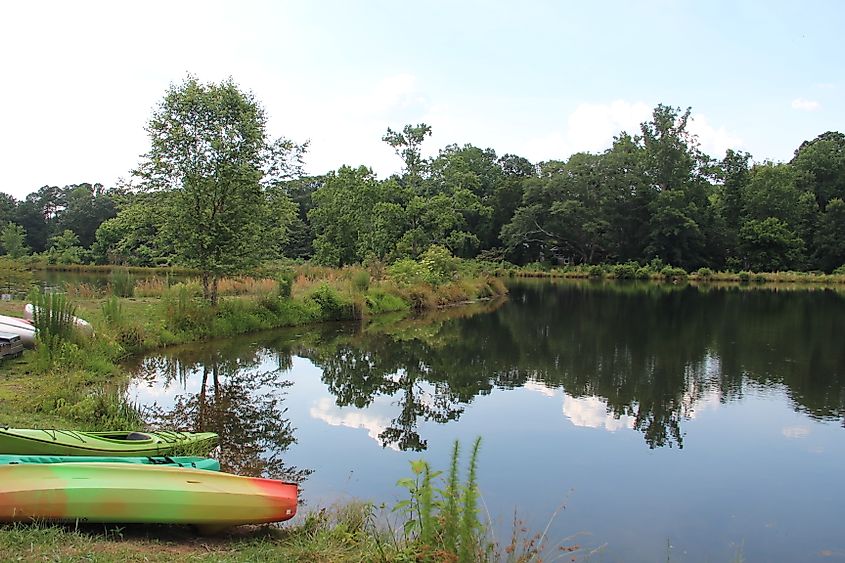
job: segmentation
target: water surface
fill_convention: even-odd
[[[408,460],[424,457],[437,467],[446,468],[452,442],[458,438],[467,448],[475,436],[483,436],[479,483],[498,538],[505,541],[515,512],[533,530],[541,531],[557,511],[547,533],[552,543],[578,544],[597,561],[730,561],[739,555],[750,561],[845,561],[845,346],[845,296],[833,290],[794,291],[680,286],[540,282],[513,284],[509,300],[407,320],[379,319],[367,325],[345,324],[281,331],[180,348],[138,360],[130,397],[144,405],[155,405],[154,419],[179,426],[219,431],[223,440],[224,466],[239,473],[306,478],[302,492],[312,507],[354,497],[392,504],[401,497],[395,481],[409,474]]]

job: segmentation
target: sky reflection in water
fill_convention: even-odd
[[[566,506],[549,528],[550,537],[600,549],[597,560],[649,561],[667,558],[684,561],[730,560],[739,552],[748,560],[786,561],[845,558],[845,490],[840,484],[845,465],[845,355],[840,338],[845,326],[845,298],[833,291],[754,291],[681,287],[532,283],[514,285],[509,302],[396,323],[375,322],[362,332],[349,324],[290,330],[171,350],[162,356],[144,359],[129,395],[144,405],[157,404],[164,421],[218,430],[246,442],[229,462],[238,470],[299,477],[312,470],[303,487],[310,506],[356,497],[393,504],[400,493],[393,483],[409,473],[407,461],[422,456],[444,469],[453,439],[466,445],[482,434],[481,485],[499,537],[509,533],[514,509],[533,530],[542,530],[561,503]]]

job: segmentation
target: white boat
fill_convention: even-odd
[[[93,335],[94,331],[92,325],[86,321],[80,318],[74,316],[72,319],[77,328],[82,330],[85,334]],[[34,308],[33,304],[26,304],[24,308],[24,318],[28,321],[32,321],[34,313]]]
[[[25,320],[20,318],[0,315],[0,332],[15,334],[19,336],[23,344],[28,347],[33,347],[35,344],[35,338],[36,330],[34,326]]]

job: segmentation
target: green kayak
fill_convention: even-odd
[[[168,431],[146,432],[88,432],[52,429],[16,429],[0,427],[0,454],[26,455],[97,456],[142,457],[168,455],[172,453],[204,453],[212,447],[217,435],[213,433],[195,433]]]
[[[200,469],[212,471],[220,471],[220,465],[218,461],[210,458],[177,456],[171,457],[167,456],[153,457],[112,457],[90,456],[36,456],[14,455],[0,455],[0,465],[37,464],[78,463],[117,463],[136,464],[167,467],[182,467]]]

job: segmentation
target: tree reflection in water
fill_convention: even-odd
[[[312,470],[285,465],[282,455],[295,442],[294,429],[285,415],[285,389],[292,384],[282,376],[291,366],[291,357],[256,349],[251,343],[233,341],[228,343],[212,343],[175,350],[164,356],[144,360],[137,372],[141,378],[146,374],[165,378],[164,385],[177,381],[182,388],[187,388],[194,376],[200,375],[199,388],[174,396],[173,407],[166,409],[156,405],[148,408],[148,421],[156,426],[215,432],[219,435],[221,453],[220,460],[222,469],[240,475],[268,477],[301,482]],[[275,365],[267,365],[271,359]]]
[[[642,434],[648,448],[684,446],[683,424],[703,403],[718,404],[740,398],[750,389],[776,386],[785,390],[796,408],[814,418],[842,420],[845,410],[845,350],[836,336],[845,332],[845,298],[835,291],[783,291],[645,284],[554,284],[546,282],[513,284],[508,304],[492,303],[439,312],[416,319],[374,319],[363,328],[350,325],[328,325],[261,337],[254,336],[220,344],[190,347],[157,360],[146,360],[147,369],[185,380],[189,374],[202,381],[196,392],[178,397],[174,411],[158,414],[159,421],[221,433],[228,467],[247,473],[297,474],[275,458],[293,442],[293,430],[284,416],[283,397],[288,384],[281,375],[290,368],[292,355],[309,358],[322,372],[322,379],[339,407],[371,408],[377,399],[390,398],[395,416],[379,434],[381,444],[403,450],[424,450],[428,443],[419,430],[423,420],[444,423],[458,420],[472,401],[497,389],[510,389],[531,384],[605,406],[607,416],[630,425]]]

